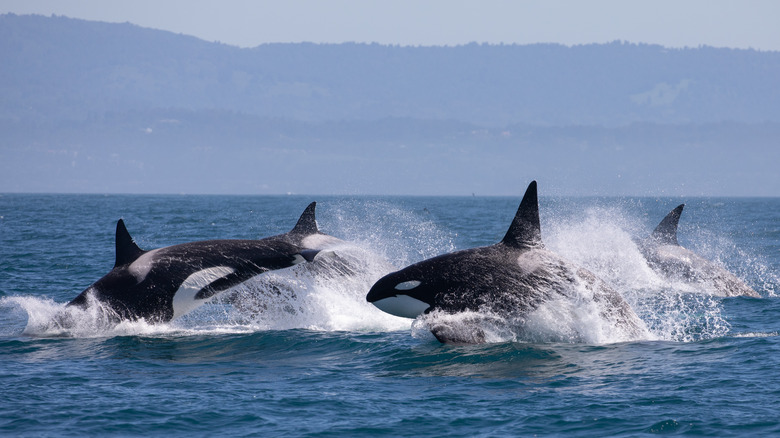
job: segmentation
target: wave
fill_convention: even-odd
[[[719,291],[711,290],[712,284],[686,281],[680,277],[663,275],[652,269],[640,251],[635,236],[644,236],[648,231],[643,229],[641,221],[618,208],[588,208],[581,217],[560,219],[554,222],[548,231],[547,245],[573,262],[590,270],[618,290],[647,325],[655,339],[685,342],[724,336],[730,332],[730,325],[722,312],[722,299],[717,297]],[[705,256],[724,265],[720,260],[731,259],[737,249],[724,238],[716,239],[705,233],[698,233],[704,242],[694,239],[693,244],[699,252],[703,246]],[[742,273],[749,271],[753,273],[749,278],[754,279],[767,271],[766,265],[759,262],[756,258],[739,257],[744,263],[738,271]],[[773,296],[773,289],[761,288],[762,293],[766,296]]]

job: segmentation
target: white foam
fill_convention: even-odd
[[[750,332],[748,333],[739,333],[732,335],[733,337],[740,338],[756,338],[771,337],[775,337],[780,335],[780,333],[776,332],[760,333],[762,332]]]
[[[721,336],[729,332],[730,326],[721,313],[720,301],[701,292],[701,288],[677,278],[666,277],[651,269],[632,237],[641,236],[650,232],[637,224],[638,220],[619,210],[614,209],[592,208],[586,211],[584,216],[555,221],[547,230],[545,237],[546,245],[575,263],[590,270],[617,290],[646,324],[654,338],[675,341],[691,341]]]
[[[335,255],[316,259],[312,262],[297,265],[288,269],[269,272],[255,278],[218,299],[224,303],[229,303],[231,308],[229,317],[238,322],[251,324],[266,329],[281,329],[304,328],[318,330],[364,330],[379,331],[409,329],[411,321],[384,313],[365,300],[367,292],[376,280],[395,269],[382,257],[358,246],[345,244],[331,249]]]
[[[413,325],[413,334],[418,337],[425,337],[422,333],[426,330],[434,332],[441,338],[458,343],[526,342],[533,343],[578,343],[599,344],[658,339],[635,315],[619,315],[606,308],[607,303],[595,299],[593,291],[581,284],[575,285],[566,294],[545,302],[529,314],[504,314],[470,311],[451,314],[435,311],[417,318]]]
[[[499,317],[482,312],[467,311],[454,314],[450,314],[435,310],[417,318],[412,325],[412,334],[415,338],[424,339],[431,338],[434,333],[441,339],[454,344],[464,344],[495,343],[512,341],[516,338],[505,318]]]
[[[661,277],[649,266],[632,237],[642,231],[630,231],[641,229],[617,210],[608,210],[593,208],[586,211],[584,217],[559,220],[545,228],[544,241],[546,246],[576,264],[593,272],[600,278],[619,290],[639,289],[646,288],[656,289],[664,286],[665,280]]]
[[[109,308],[89,297],[89,305],[85,308],[56,303],[48,298],[29,297],[6,297],[0,300],[0,305],[18,307],[25,311],[27,315],[27,322],[22,333],[29,336],[44,337],[107,337],[131,335],[142,335],[168,333],[172,330],[166,325],[155,325],[149,324],[142,320],[138,321],[123,321],[117,324],[114,312]]]

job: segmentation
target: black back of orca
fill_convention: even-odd
[[[71,301],[68,305],[87,306],[90,296],[108,306],[120,319],[136,319],[143,318],[151,322],[163,322],[179,316],[211,298],[215,295],[266,271],[286,268],[303,261],[311,261],[318,250],[303,247],[304,238],[319,233],[314,214],[316,203],[311,203],[301,216],[297,224],[290,232],[258,240],[212,240],[187,243],[146,251],[136,245],[121,219],[117,222],[116,237],[116,261],[113,269]]]

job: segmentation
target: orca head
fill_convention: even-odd
[[[436,295],[446,289],[446,285],[442,284],[434,259],[429,259],[417,263],[395,272],[386,275],[378,280],[371,288],[366,296],[366,300],[385,312],[399,317],[414,318],[431,310],[436,305]]]

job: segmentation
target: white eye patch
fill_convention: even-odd
[[[397,284],[394,288],[394,289],[399,290],[409,290],[418,287],[421,283],[420,281],[414,280],[409,280],[411,281],[407,281]]]

